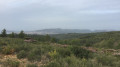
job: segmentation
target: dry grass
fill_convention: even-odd
[[[15,61],[20,62],[20,66],[18,67],[26,67],[27,64],[37,64],[38,66],[45,65],[41,63],[46,62],[48,60],[45,61],[45,57],[44,59],[44,60],[43,60],[40,62],[31,62],[26,59],[17,59],[17,56],[15,55],[0,55],[0,67],[4,67],[3,63],[9,59],[10,60],[11,60]]]

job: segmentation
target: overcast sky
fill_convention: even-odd
[[[51,28],[55,28],[72,29],[89,29],[93,30],[98,29],[111,29],[120,30],[120,0],[0,0],[0,29],[7,28],[5,29],[12,30],[35,30]]]

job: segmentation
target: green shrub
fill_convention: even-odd
[[[13,54],[15,51],[12,47],[8,46],[4,47],[3,46],[2,53],[8,55],[9,54]]]
[[[35,48],[31,51],[30,51],[27,57],[29,61],[40,61],[41,59],[41,49]]]
[[[26,67],[38,67],[37,64],[27,64]]]
[[[115,62],[117,62],[117,58],[111,55],[101,55],[96,57],[98,58],[97,59],[98,63],[102,63],[104,65],[111,66],[115,66],[116,65]]]
[[[71,53],[70,49],[66,48],[59,48],[57,51],[59,54],[60,55],[63,57],[66,57],[71,55]]]
[[[35,61],[36,59],[35,55],[36,56],[34,53],[29,53],[29,55],[27,57],[28,60],[31,61]]]
[[[9,43],[6,42],[0,41],[0,46],[5,46]]]
[[[27,53],[23,50],[21,51],[17,54],[17,58],[20,59],[25,58],[27,55]]]
[[[21,44],[17,43],[19,44],[14,44],[14,46],[13,46],[16,51],[16,52],[20,52],[22,50],[29,52],[31,49],[32,48],[34,47],[30,47],[32,46],[30,44],[26,44],[26,43]]]
[[[54,61],[52,62],[51,62],[47,65],[44,67],[61,67],[59,63]]]
[[[41,55],[42,53],[41,48],[37,47],[35,47],[31,52],[35,54],[36,55]]]
[[[93,53],[83,48],[76,46],[75,46],[71,48],[71,50],[74,54],[76,57],[82,58],[86,58],[87,59],[92,57],[91,53]]]
[[[17,61],[10,60],[8,59],[7,61],[3,63],[4,67],[19,67],[20,63]]]
[[[64,67],[80,67],[81,63],[80,65],[80,60],[74,56],[72,56],[64,58],[62,62],[64,62]]]

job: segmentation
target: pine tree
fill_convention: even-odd
[[[24,38],[25,36],[25,34],[23,30],[19,33],[19,38]]]
[[[11,38],[15,38],[15,33],[13,31],[10,35]]]
[[[58,39],[54,38],[51,38],[51,42],[55,43],[58,42]]]
[[[1,37],[7,37],[6,29],[3,29],[1,33]]]
[[[45,40],[49,42],[51,39],[51,38],[48,34],[45,36]]]

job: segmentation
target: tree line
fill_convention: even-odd
[[[29,34],[25,34],[23,30],[22,31],[21,30],[19,34],[18,32],[18,34],[13,32],[9,34],[8,35],[6,29],[3,29],[1,32],[0,37],[4,37],[17,38],[22,38],[22,39],[26,37],[30,37],[36,40],[43,42],[51,42],[55,43],[58,42],[58,39],[54,38],[47,34],[48,35],[43,35]]]
[[[21,31],[19,31],[21,32],[17,34],[13,32],[9,34],[8,35],[6,29],[3,29],[1,32],[0,37],[7,37],[16,38],[16,37],[20,38],[24,38],[26,34],[25,34],[23,30]]]

